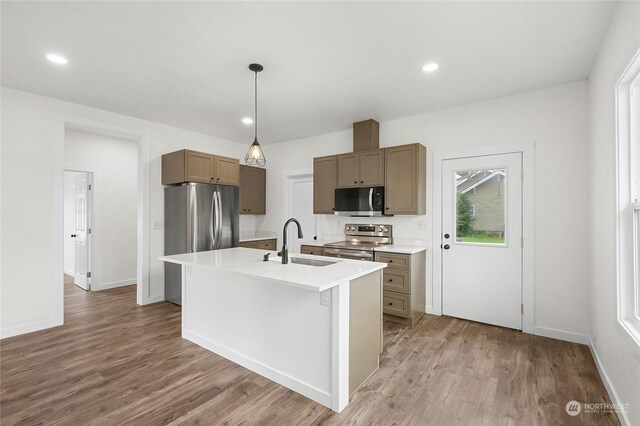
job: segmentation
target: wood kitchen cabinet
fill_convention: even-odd
[[[302,254],[306,254],[322,256],[324,255],[323,248],[322,246],[309,245],[303,244],[300,248],[300,253]]]
[[[162,185],[180,184],[186,182],[209,183],[214,183],[235,186],[239,186],[239,160],[237,159],[189,150],[185,149],[162,155]]]
[[[425,214],[426,210],[426,148],[420,144],[411,144],[385,148],[385,214]]]
[[[249,214],[262,215],[266,213],[266,170],[262,168],[240,165],[240,214]]]
[[[337,179],[338,155],[327,156],[314,158],[313,189],[313,210],[314,214],[333,214],[335,209],[335,190],[337,186]]]
[[[214,173],[212,176],[214,183],[218,184],[235,186],[239,186],[240,183],[239,178],[239,160],[237,159],[215,155],[214,158]]]
[[[383,186],[385,183],[385,170],[384,163],[385,159],[384,150],[380,149],[370,150],[338,155],[338,167],[337,188],[344,188],[366,186]]]
[[[239,245],[240,247],[275,251],[277,248],[277,241],[275,238],[273,239],[249,240],[240,242]]]
[[[411,325],[421,317],[425,311],[426,254],[424,250],[413,254],[394,253],[379,251],[375,252],[375,261],[388,264],[383,271],[383,311],[385,318],[406,324]]]

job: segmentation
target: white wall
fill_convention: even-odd
[[[559,329],[563,338],[585,341],[589,332],[588,309],[588,270],[584,267],[588,262],[588,224],[586,212],[588,207],[588,186],[579,184],[586,182],[588,177],[587,136],[587,83],[582,81],[537,91],[386,122],[380,124],[380,143],[381,147],[418,142],[427,146],[427,214],[423,216],[398,216],[391,218],[377,218],[373,221],[394,224],[394,237],[406,239],[421,239],[430,245],[432,230],[432,151],[452,148],[490,146],[529,141],[536,141],[535,222],[536,257],[535,262],[535,324],[541,334],[553,334]],[[348,130],[311,138],[265,146],[265,154],[269,159],[268,168],[273,177],[268,183],[267,216],[257,219],[257,226],[264,231],[278,231],[282,225],[282,182],[284,173],[294,170],[312,170],[312,157],[352,151],[352,132]],[[319,221],[319,236],[341,234],[345,222],[367,222],[373,219],[347,218],[323,215]]]
[[[54,179],[53,149],[55,113],[60,113],[138,130],[150,134],[149,163],[145,165],[149,170],[150,249],[149,256],[150,297],[161,301],[163,294],[163,266],[157,258],[163,254],[163,230],[154,230],[154,221],[163,221],[163,191],[160,183],[161,171],[160,155],[184,147],[243,159],[249,144],[241,144],[160,124],[108,112],[8,88],[1,87],[1,154],[2,234],[0,292],[0,311],[1,335],[6,336],[55,325],[53,318],[53,307],[56,302],[53,283],[62,277],[54,276],[56,269],[61,270],[62,265],[54,265],[54,250],[62,251],[64,247],[54,247],[54,235],[62,224],[54,223],[53,183]]]
[[[618,6],[600,50],[589,80],[590,150],[589,167],[591,172],[588,181],[591,194],[589,234],[590,238],[591,260],[589,269],[591,297],[590,312],[592,344],[618,403],[631,403],[627,417],[628,425],[640,425],[640,350],[617,322],[616,262],[615,253],[615,217],[616,211],[615,188],[616,183],[615,156],[616,139],[614,89],[616,82],[640,45],[640,2],[621,2]]]
[[[92,242],[93,258],[91,289],[97,290],[136,283],[137,266],[136,240],[137,230],[138,152],[137,141],[72,129],[65,129],[64,166],[65,170],[82,170],[93,171],[93,208]],[[74,241],[65,233],[65,254]]]
[[[75,232],[76,219],[75,215],[76,211],[75,197],[76,179],[81,176],[87,176],[84,172],[65,171],[64,176],[64,264],[64,273],[73,276],[75,273],[75,239],[70,236]]]

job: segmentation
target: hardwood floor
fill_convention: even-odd
[[[291,391],[185,340],[180,337],[180,307],[164,302],[142,307],[135,304],[135,285],[91,294],[65,282],[65,326],[3,340],[1,346],[0,423],[4,426],[17,424],[116,425],[258,424],[275,425],[524,425],[619,424],[615,414],[581,414],[572,418],[565,413],[565,405],[570,400],[598,403],[610,403],[587,347],[477,323],[445,317],[425,316],[411,329],[387,321],[384,326],[385,345],[380,368],[340,415]]]

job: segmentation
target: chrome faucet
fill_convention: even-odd
[[[303,234],[300,223],[294,218],[289,218],[285,223],[283,229],[283,244],[281,252],[277,254],[282,257],[282,264],[288,264],[288,260],[287,237],[287,228],[290,223],[293,222],[297,225],[298,233],[298,238],[301,239],[303,238]]]

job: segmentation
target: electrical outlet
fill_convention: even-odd
[[[330,306],[331,304],[331,297],[330,290],[324,290],[326,291],[322,291],[320,295],[320,301],[321,305],[326,306]]]

